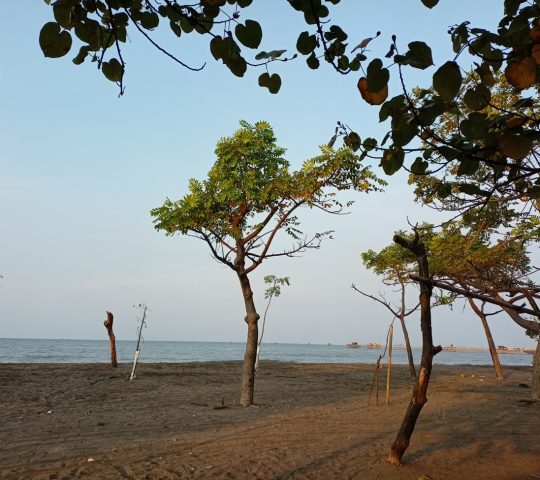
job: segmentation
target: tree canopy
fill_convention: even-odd
[[[318,232],[306,237],[301,229],[297,212],[300,207],[316,208],[325,212],[340,213],[350,202],[342,204],[335,194],[340,190],[353,189],[365,192],[379,190],[384,183],[371,172],[350,149],[344,147],[337,150],[323,145],[320,155],[305,162],[298,171],[290,171],[288,162],[284,157],[285,149],[278,146],[271,126],[266,122],[249,123],[241,120],[241,127],[231,136],[220,139],[215,150],[217,159],[204,181],[189,180],[189,193],[177,201],[166,200],[163,205],[151,211],[156,229],[171,235],[178,233],[195,237],[207,243],[214,258],[234,271],[239,281],[245,306],[248,334],[244,359],[241,406],[253,405],[255,373],[257,353],[259,315],[255,306],[249,275],[268,258],[283,256],[291,257],[307,250],[319,248],[322,239],[331,235],[332,231]],[[294,241],[290,247],[274,249],[275,241],[281,231]],[[272,277],[271,297],[279,295],[281,285],[289,281]]]
[[[390,121],[388,134],[382,139],[362,138],[360,133],[339,122],[331,145],[341,136],[347,145],[364,157],[368,156],[379,161],[386,174],[391,175],[402,168],[419,176],[448,167],[461,181],[439,183],[438,196],[449,196],[453,186],[463,195],[484,203],[499,189],[511,188],[514,194],[533,201],[540,197],[540,168],[537,163],[538,126],[537,95],[537,64],[540,60],[540,5],[526,0],[503,0],[504,13],[496,29],[490,30],[472,25],[466,20],[449,28],[450,40],[455,54],[439,65],[434,65],[431,47],[427,41],[412,41],[404,48],[394,36],[383,41],[390,43],[388,49],[374,54],[369,50],[379,32],[355,45],[343,28],[332,22],[332,13],[341,0],[291,0],[279,7],[281,15],[302,14],[307,29],[298,33],[293,55],[283,49],[257,52],[264,32],[258,20],[248,18],[252,0],[202,0],[188,5],[172,0],[57,0],[51,3],[54,20],[42,26],[39,41],[44,55],[52,58],[64,56],[71,50],[74,35],[80,44],[79,52],[73,60],[76,65],[90,58],[110,81],[116,82],[123,94],[128,33],[134,29],[164,54],[188,68],[199,69],[205,65],[190,66],[161,47],[151,36],[154,29],[169,29],[181,42],[186,35],[199,35],[208,40],[211,53],[216,60],[221,60],[236,76],[243,76],[248,67],[265,69],[259,77],[259,84],[277,94],[281,84],[281,76],[268,70],[272,63],[302,55],[311,69],[317,69],[323,60],[340,74],[363,72],[357,84],[361,95],[369,104],[380,105],[380,122]],[[417,96],[404,81],[403,70],[408,68],[425,70],[433,68],[432,84],[419,87]],[[502,74],[515,95],[511,103],[503,107],[497,104],[497,79]],[[456,127],[453,132],[442,136],[437,126],[447,117],[453,117]],[[403,87],[400,93],[389,98],[388,82],[393,74]],[[483,188],[469,179],[476,174],[489,178],[490,189]],[[437,8],[438,0],[421,0],[428,9]],[[475,76],[466,77],[472,66]]]

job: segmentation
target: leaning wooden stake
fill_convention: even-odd
[[[385,401],[387,405],[390,403],[390,392],[391,378],[392,356],[393,330],[393,324],[391,324],[389,328],[388,343],[388,351],[389,355],[387,368],[386,391],[386,397]]]
[[[411,241],[397,235],[393,236],[395,242],[410,250],[416,257],[419,270],[419,275],[423,280],[420,284],[420,301],[422,341],[422,354],[420,370],[407,410],[400,428],[392,445],[388,460],[394,464],[399,464],[409,444],[416,422],[423,407],[427,400],[427,390],[432,369],[433,357],[442,350],[441,346],[433,347],[431,316],[431,291],[432,287],[429,280],[429,267],[426,249],[417,232],[415,232],[415,238]]]
[[[138,306],[143,309],[143,314],[139,330],[138,337],[135,354],[134,355],[134,361],[131,374],[129,380],[132,381],[135,377],[135,372],[140,352],[140,343],[142,334],[142,330],[145,324],[146,318],[147,307],[144,303]]]
[[[104,325],[107,330],[108,335],[110,343],[111,365],[113,367],[118,367],[117,358],[116,348],[115,341],[115,336],[113,332],[113,321],[114,317],[112,312],[106,311],[107,317],[108,318],[104,321]]]

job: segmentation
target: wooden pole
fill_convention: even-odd
[[[129,380],[132,381],[135,377],[135,373],[137,365],[140,352],[140,343],[142,334],[142,330],[144,326],[146,318],[147,306],[143,304],[143,314],[140,326],[138,337],[135,354],[134,355],[134,360],[130,378]]]
[[[115,336],[113,332],[113,321],[114,317],[111,312],[107,311],[107,318],[104,322],[104,325],[107,330],[108,335],[110,343],[111,365],[113,367],[118,367],[117,358],[115,340]]]
[[[389,326],[388,347],[388,351],[389,355],[387,368],[386,391],[386,404],[388,405],[390,402],[390,390],[391,378],[392,356],[393,332],[393,323]]]

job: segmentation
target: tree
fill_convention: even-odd
[[[256,309],[249,275],[267,259],[282,256],[292,257],[307,250],[319,248],[322,239],[330,236],[332,231],[320,232],[308,237],[301,231],[297,212],[300,207],[316,208],[325,212],[340,213],[345,206],[335,197],[336,191],[352,188],[366,192],[377,190],[381,184],[368,167],[363,167],[357,156],[347,147],[336,151],[328,147],[321,147],[321,155],[305,162],[299,171],[290,172],[288,163],[283,157],[285,150],[277,145],[272,129],[267,122],[258,122],[254,126],[242,120],[240,129],[232,136],[219,140],[215,151],[217,158],[205,181],[189,180],[189,194],[177,201],[166,200],[162,206],[151,211],[156,229],[171,235],[178,233],[195,237],[205,242],[214,258],[234,271],[239,281],[244,302],[248,332],[243,367],[241,406],[253,405],[259,315]],[[272,248],[279,232],[286,234],[296,243],[281,251]]]
[[[405,318],[417,310],[419,306],[418,304],[413,308],[407,310],[406,305],[406,286],[414,283],[409,279],[409,275],[413,272],[413,267],[415,259],[411,252],[395,244],[383,248],[380,252],[376,252],[371,249],[361,254],[362,260],[367,269],[371,269],[378,275],[383,277],[383,284],[391,286],[399,286],[400,294],[400,303],[398,309],[394,309],[390,303],[383,297],[375,297],[360,290],[353,285],[354,289],[363,295],[368,297],[382,304],[397,318],[399,318],[404,337],[408,359],[410,375],[412,379],[416,379],[416,373],[413,356],[407,329],[405,322]]]
[[[459,285],[466,290],[489,295],[494,298],[495,290],[501,294],[511,288],[516,288],[531,271],[526,246],[536,243],[539,237],[539,220],[535,213],[538,208],[537,200],[519,190],[520,186],[512,180],[513,173],[501,171],[498,177],[493,176],[488,165],[481,165],[471,170],[463,169],[443,160],[439,171],[435,171],[428,175],[410,175],[410,182],[415,184],[416,200],[439,211],[450,212],[461,217],[460,221],[447,222],[430,245],[433,257],[431,264],[432,272],[448,282]],[[443,113],[433,132],[440,140],[447,142],[463,134],[463,119],[476,111],[468,92],[478,87],[481,77],[478,71],[472,71],[466,75],[455,102],[455,111]],[[511,86],[502,72],[493,75],[489,101],[482,108],[483,116],[495,127],[501,120],[501,112],[511,112],[516,104],[523,103],[519,92]],[[498,378],[502,378],[502,370],[486,317],[485,300],[479,308],[472,297],[468,297],[469,304],[482,321]],[[526,118],[534,118],[539,107],[538,100],[534,97],[527,100],[523,108],[524,117],[508,117],[505,121],[515,126],[527,123]],[[535,152],[531,151],[525,161],[536,165]],[[416,89],[415,94],[417,98],[426,93]],[[430,95],[437,93],[432,88]]]
[[[264,283],[268,286],[265,291],[265,299],[268,300],[263,317],[263,321],[262,325],[261,332],[258,342],[256,359],[255,366],[255,372],[257,372],[259,362],[261,346],[264,335],[266,320],[269,308],[273,298],[275,297],[279,297],[281,293],[281,287],[286,285],[289,286],[290,284],[290,277],[277,277],[273,275],[268,275],[264,277]]]
[[[431,315],[431,300],[432,288],[429,282],[422,282],[420,286],[420,305],[422,340],[422,352],[420,370],[406,413],[392,445],[388,459],[392,463],[398,465],[407,449],[418,418],[423,407],[427,401],[427,391],[432,369],[433,357],[442,350],[442,346],[433,346]],[[419,276],[426,279],[430,278],[429,262],[426,248],[417,230],[415,230],[414,238],[409,239],[399,235],[394,235],[394,242],[411,252],[416,258]]]
[[[447,224],[441,233],[433,237],[430,243],[431,267],[433,276],[438,280],[434,285],[446,289],[458,286],[453,291],[467,298],[473,309],[482,320],[492,356],[496,358],[496,349],[485,317],[484,304],[488,302],[498,305],[508,314],[513,321],[527,331],[540,333],[539,311],[535,301],[540,295],[540,287],[530,278],[538,270],[531,266],[527,248],[532,238],[523,235],[519,229],[510,230],[502,239],[494,240],[492,231],[483,224],[481,229],[476,226],[463,231],[464,221]],[[524,301],[530,305],[530,312],[537,319],[525,318],[516,306]],[[533,369],[533,378],[540,379],[539,364],[535,361]],[[538,397],[540,390],[540,381],[535,381],[534,395]],[[482,300],[482,307],[478,308],[474,303],[474,298]],[[503,377],[499,365],[498,376]]]

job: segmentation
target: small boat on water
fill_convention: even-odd
[[[346,344],[346,348],[359,348],[359,346],[357,342],[353,342]]]
[[[368,344],[367,348],[370,349],[382,349],[383,347],[383,345],[375,342],[372,342]]]

